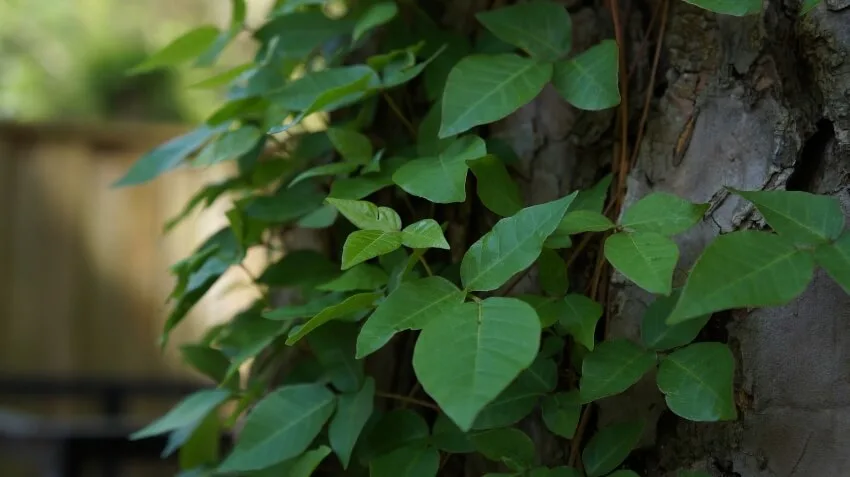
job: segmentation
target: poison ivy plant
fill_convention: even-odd
[[[201,189],[165,228],[172,229],[196,210],[227,200],[226,225],[173,267],[172,309],[164,327],[162,343],[224,274],[258,252],[276,257],[251,281],[260,298],[180,351],[185,362],[218,385],[191,395],[132,438],[167,435],[166,456],[179,451],[183,475],[310,476],[320,465],[328,475],[433,477],[460,462],[452,455],[477,453],[503,470],[486,475],[522,477],[635,477],[625,462],[643,434],[643,423],[627,422],[597,427],[588,406],[626,391],[638,382],[656,385],[671,412],[693,421],[735,420],[735,357],[726,344],[706,341],[703,331],[715,311],[787,304],[805,290],[817,265],[850,292],[850,238],[839,203],[834,198],[794,191],[731,191],[743,205],[751,204],[770,230],[733,230],[709,242],[689,270],[692,251],[683,244],[681,264],[678,237],[701,222],[711,207],[665,192],[652,192],[620,210],[622,172],[616,167],[590,188],[557,195],[529,188],[529,148],[514,150],[505,139],[528,136],[528,146],[543,147],[533,132],[489,126],[524,107],[533,111],[540,91],[552,89],[545,101],[566,101],[574,109],[594,111],[618,106],[621,95],[621,47],[610,37],[586,48],[574,49],[572,15],[559,1],[533,0],[480,11],[462,30],[442,27],[441,2],[288,0],[275,2],[265,21],[247,28],[246,2],[233,0],[231,23],[224,29],[204,26],[183,35],[138,67],[136,71],[187,64],[208,68],[236,35],[248,30],[257,50],[253,59],[195,84],[199,88],[226,88],[226,101],[200,126],[142,156],[115,185],[138,185],[183,166],[231,166],[232,176]],[[609,324],[622,305],[604,282],[611,267],[620,274],[612,284],[642,288],[647,306],[634,340],[609,336]],[[572,441],[561,465],[541,467],[535,442],[522,428]],[[724,14],[760,14],[762,1],[687,0],[694,5]],[[239,428],[234,448],[219,456],[220,433]],[[305,228],[315,240],[291,239]],[[581,124],[588,116],[576,113],[571,120]],[[456,33],[476,28],[474,38]]]

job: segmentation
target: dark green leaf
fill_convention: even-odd
[[[490,154],[468,162],[468,166],[476,177],[477,193],[481,201],[488,209],[497,214],[504,217],[512,216],[522,209],[523,203],[518,187],[509,174],[503,162],[496,156]]]
[[[336,277],[339,273],[338,266],[323,255],[313,250],[303,249],[288,252],[277,262],[269,266],[258,278],[258,282],[271,286],[278,287],[301,286],[307,288],[311,288]],[[309,270],[310,274],[305,274],[304,270]]]
[[[412,445],[398,449],[374,459],[370,462],[370,477],[437,477],[440,460],[439,452],[435,449],[421,445]]]
[[[337,411],[329,425],[329,441],[331,446],[343,465],[343,468],[347,468],[354,448],[367,421],[371,417],[373,410],[375,390],[374,380],[368,376],[361,390],[355,393],[344,394],[340,395],[338,400]]]
[[[186,426],[198,423],[221,404],[231,397],[231,391],[223,389],[207,389],[195,393],[185,398],[166,414],[144,428],[130,435],[130,440],[138,440],[173,431]]]
[[[365,90],[370,87],[374,88],[379,86],[380,81],[376,73],[370,67],[363,65],[349,66],[334,68],[314,72],[285,85],[279,92],[270,96],[269,100],[286,110],[295,111],[307,111],[322,98],[323,94],[349,86],[355,85],[366,78],[365,82],[359,93],[355,91],[346,93],[326,107],[332,109],[351,104],[361,98]]]
[[[130,74],[137,74],[164,67],[174,66],[188,61],[198,56],[202,53],[215,41],[219,34],[219,29],[213,26],[207,25],[192,30],[179,37],[135,67],[130,72]]]
[[[553,297],[546,297],[539,295],[532,295],[524,294],[516,297],[531,305],[537,314],[542,328],[547,328],[558,322],[559,318],[565,314],[565,307],[563,303],[559,298]]]
[[[432,435],[430,443],[441,450],[450,453],[469,453],[474,451],[475,449],[467,434],[460,430],[454,422],[444,414],[440,413],[437,417],[433,427]]]
[[[721,310],[746,307],[778,306],[789,302],[803,292],[811,279],[814,268],[813,253],[795,248],[794,242],[781,236],[759,231],[738,231],[718,237],[707,247],[694,266],[682,292],[682,296],[667,321],[672,324],[699,317]]]
[[[370,141],[368,137],[358,132],[349,129],[335,128],[328,128],[327,135],[334,147],[346,161],[354,164],[365,165],[369,163],[373,155],[373,149]]]
[[[533,464],[536,456],[534,444],[528,436],[520,430],[515,428],[503,428],[477,432],[471,435],[471,440],[477,451],[489,459],[498,462],[504,462],[515,470],[525,468]]]
[[[671,236],[685,231],[700,221],[708,208],[710,204],[694,204],[671,194],[660,192],[655,192],[641,199],[625,211],[620,222],[621,226],[634,231],[651,232],[667,236]]]
[[[335,396],[323,386],[315,384],[301,384],[282,387],[270,393],[257,404],[247,418],[238,440],[232,452],[219,467],[219,472],[240,472],[263,469],[297,456],[305,451],[334,411]]]
[[[582,477],[582,474],[577,470],[573,468],[563,466],[550,469],[544,468],[538,468],[531,471],[528,477]]]
[[[180,347],[182,360],[217,383],[222,383],[230,363],[230,361],[224,353],[220,350],[203,345],[189,344]]]
[[[254,64],[249,62],[231,68],[227,70],[193,84],[189,86],[189,88],[198,89],[211,89],[223,86],[235,80],[247,72],[254,68]]]
[[[258,128],[251,126],[242,126],[240,128],[222,133],[219,137],[205,146],[203,150],[199,153],[193,162],[193,166],[209,166],[217,163],[235,159],[249,152],[264,135]]]
[[[244,215],[259,220],[275,223],[284,223],[298,219],[312,212],[321,207],[324,196],[314,184],[305,181],[290,187],[283,186],[270,196],[258,196],[246,200],[242,206]]]
[[[274,38],[277,46],[274,50],[274,54],[282,58],[304,58],[328,40],[351,31],[352,24],[346,20],[334,20],[327,17],[320,11],[309,11],[294,13],[277,17],[268,22],[255,32],[255,38],[268,45]]]
[[[360,166],[356,164],[347,162],[339,162],[335,163],[325,164],[311,168],[299,174],[290,182],[289,186],[291,187],[306,179],[314,177],[327,176],[346,175],[356,170]]]
[[[511,54],[500,55],[474,55],[465,57],[453,67],[448,77],[442,102],[442,124],[438,136],[445,137],[461,133],[475,126],[491,123],[507,116],[535,98],[552,76],[552,65]]]
[[[704,9],[718,13],[736,16],[742,16],[759,13],[763,4],[761,0],[684,0],[686,2]]]
[[[839,201],[834,197],[819,195],[798,191],[745,191],[731,190],[754,204],[773,230],[799,244],[821,244],[836,239],[844,229],[844,216]]]
[[[181,439],[172,440],[172,438],[179,435],[182,429],[174,432],[170,435],[167,446],[160,458],[167,458],[176,446],[180,446],[179,456],[180,468],[189,469],[203,466],[214,465],[219,459],[219,454],[221,425],[219,417],[215,412],[211,412],[197,424],[188,426],[184,430],[192,429],[184,443]]]
[[[356,22],[353,33],[353,41],[357,41],[368,31],[389,22],[392,18],[396,16],[398,9],[397,5],[392,1],[375,4],[369,7],[360,18]]]
[[[570,211],[583,210],[588,210],[602,214],[605,204],[613,176],[608,174],[589,189],[580,191],[570,208]]]
[[[600,343],[595,350],[585,356],[582,365],[582,375],[580,385],[580,394],[582,402],[587,403],[623,392],[634,384],[655,365],[656,361],[655,353],[643,349],[628,340],[620,339]]]
[[[405,227],[402,231],[402,239],[405,246],[412,248],[439,248],[448,250],[450,247],[443,234],[442,229],[438,223],[432,219],[424,219]]]
[[[344,243],[342,255],[342,269],[345,270],[353,266],[375,257],[394,251],[402,245],[402,234],[399,230],[391,232],[371,230],[360,230],[350,234]]]
[[[562,296],[566,294],[569,284],[566,263],[556,251],[547,248],[543,248],[537,261],[538,271],[538,280],[543,291],[549,295],[556,296]]]
[[[326,446],[319,446],[317,449],[311,450],[304,453],[297,457],[285,461],[256,473],[251,473],[249,477],[279,477],[283,476],[290,477],[310,477],[322,461],[330,454],[331,450]]]
[[[608,477],[641,477],[636,472],[629,470],[618,470],[608,475]]]
[[[588,477],[600,477],[613,470],[623,462],[631,451],[637,444],[643,431],[643,422],[630,422],[607,426],[598,431],[589,441],[582,454],[582,459]]]
[[[371,290],[378,288],[387,284],[388,276],[386,272],[380,268],[373,265],[363,263],[346,271],[339,277],[331,281],[316,287],[318,290],[344,292],[350,291]]]
[[[804,0],[801,7],[800,16],[804,16],[811,11],[821,3],[821,0]],[[682,476],[685,477],[699,477],[697,476]]]
[[[297,222],[298,227],[309,229],[317,229],[326,228],[332,225],[336,220],[338,216],[338,212],[336,208],[328,205],[325,205],[301,217]]]
[[[618,78],[619,61],[617,43],[611,39],[603,41],[569,60],[563,60],[555,64],[552,80],[554,86],[564,99],[577,108],[587,110],[602,110],[616,106],[620,101]]]
[[[475,421],[472,428],[477,430],[511,426],[531,413],[540,397],[554,389],[557,383],[557,366],[553,360],[538,358],[529,368],[524,371],[501,393],[480,412]]]
[[[572,32],[570,16],[562,5],[549,1],[537,1],[513,5],[477,14],[478,20],[489,30],[502,40],[524,50],[533,56],[546,61],[555,61],[569,52],[571,48]]]
[[[400,448],[413,444],[424,444],[429,436],[429,429],[427,423],[421,415],[409,409],[396,409],[385,413],[371,430],[364,451],[364,458],[368,460],[374,456],[386,454]]]
[[[184,160],[217,133],[221,129],[202,126],[197,129],[186,134],[170,140],[142,156],[139,160],[135,162],[124,176],[112,185],[118,187],[142,184],[151,180],[181,165]]]
[[[668,325],[666,321],[680,297],[681,290],[676,290],[670,297],[658,297],[645,311],[641,327],[641,340],[646,348],[661,351],[686,345],[695,339],[701,330],[709,320],[710,314],[673,325]]]
[[[547,395],[542,402],[542,414],[543,420],[547,428],[551,432],[566,439],[572,439],[578,424],[581,412],[581,402],[578,391],[565,392]]]
[[[566,306],[565,313],[559,316],[559,322],[573,338],[577,342],[585,346],[588,350],[593,351],[595,342],[595,332],[597,324],[603,313],[603,309],[602,305],[583,295],[575,294],[570,294],[564,298],[563,302]]]
[[[364,379],[364,371],[363,362],[355,359],[355,341],[357,334],[357,324],[338,322],[330,322],[312,331],[306,338],[313,354],[324,370],[324,375],[338,391],[345,393],[351,393],[361,389]]]
[[[544,242],[557,226],[575,196],[574,194],[558,200],[523,209],[512,217],[502,219],[486,234],[472,245],[464,256],[461,265],[461,277],[465,288],[469,290],[482,291],[494,290],[502,285],[515,274],[530,266],[539,256]]]
[[[468,167],[467,161],[481,157],[486,154],[486,144],[482,139],[476,136],[464,136],[455,141],[436,157],[424,158],[411,161],[401,166],[393,175],[393,180],[397,185],[410,194],[427,199],[432,202],[441,203],[463,202],[466,198],[466,189],[465,184]]]
[[[382,296],[380,293],[360,293],[347,298],[339,304],[332,305],[324,309],[309,320],[303,325],[292,330],[286,341],[286,345],[292,345],[312,331],[330,321],[336,319],[373,307],[376,300]]]
[[[417,377],[425,390],[461,429],[468,430],[483,407],[498,396],[535,359],[540,341],[540,323],[532,307],[517,299],[493,297],[478,303],[465,303],[432,318],[423,329],[415,346],[413,364]],[[447,348],[455,351],[447,354]]]
[[[387,232],[401,231],[401,220],[399,216],[393,209],[386,207],[379,207],[372,203],[367,201],[327,198],[326,201],[338,209],[340,213],[344,216],[358,228],[364,230],[371,230]]]
[[[676,351],[663,359],[659,368],[657,378],[658,387],[665,395],[665,399],[671,411],[684,418],[695,421],[733,420],[737,418],[733,392],[734,358],[727,345],[720,343],[696,343]]]
[[[574,211],[570,211],[566,214],[555,232],[567,235],[571,235],[588,232],[600,232],[612,229],[615,225],[605,216],[592,210],[578,210]]]
[[[815,258],[818,264],[825,269],[828,274],[850,295],[850,233],[844,233],[832,244],[823,245],[817,248],[815,252]]]
[[[385,67],[382,72],[384,88],[388,89],[405,83],[415,78],[440,55],[445,51],[446,46],[444,45],[423,61],[417,64],[408,65],[397,62],[392,62]]]
[[[640,287],[652,293],[668,295],[672,292],[672,285],[673,273],[679,257],[678,247],[672,240],[662,235],[651,232],[628,232],[611,235],[605,242],[604,251],[606,259],[621,273]]]

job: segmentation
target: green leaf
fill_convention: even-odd
[[[332,305],[324,309],[309,320],[303,325],[292,330],[287,339],[286,344],[291,346],[312,331],[330,321],[336,319],[373,307],[376,300],[383,295],[380,293],[373,292],[371,293],[360,293],[349,297],[339,304]]]
[[[442,229],[438,223],[432,219],[424,219],[405,227],[402,231],[402,239],[405,246],[412,248],[439,248],[448,250],[450,247],[443,234]]]
[[[230,364],[230,360],[221,350],[198,344],[189,344],[180,347],[181,356],[184,362],[188,364],[217,383],[223,383],[228,368]]]
[[[307,249],[288,251],[283,258],[269,266],[256,280],[260,283],[275,287],[281,287],[300,286],[306,288],[311,288],[336,277],[339,273],[338,266],[319,252]],[[305,274],[304,270],[309,270],[310,274]]]
[[[564,466],[552,468],[553,469],[542,468],[538,468],[531,471],[528,477],[582,477],[582,474],[576,469]]]
[[[621,226],[634,231],[645,232],[652,232],[667,236],[671,236],[685,231],[700,221],[708,208],[710,204],[694,204],[671,194],[660,192],[655,192],[641,199],[625,211],[620,222]]]
[[[512,216],[522,209],[523,203],[519,189],[510,176],[503,162],[494,155],[490,154],[467,162],[476,178],[477,193],[484,206],[493,212],[504,217]]]
[[[605,240],[604,252],[606,259],[621,273],[637,285],[652,293],[668,295],[672,292],[672,285],[673,273],[679,257],[678,247],[672,240],[662,235],[651,232],[626,232],[612,235]]]
[[[762,0],[683,0],[686,2],[701,8],[718,13],[723,14],[737,16],[742,16],[759,13],[762,7]]]
[[[464,300],[465,294],[449,281],[441,277],[433,276],[403,283],[384,300],[367,320],[361,329],[357,342],[357,359],[362,358],[376,351],[385,345],[395,333],[410,329],[421,329],[431,320],[448,312]]]
[[[739,231],[717,237],[704,251],[694,266],[685,285],[680,299],[667,321],[674,324],[718,311],[736,308],[778,306],[789,302],[804,291],[812,277],[814,268],[813,254],[796,248],[794,242],[784,237],[760,231]]]
[[[608,477],[641,477],[637,473],[631,470],[618,470],[608,475]]]
[[[192,30],[179,37],[135,67],[130,70],[129,74],[137,74],[164,67],[174,66],[186,62],[199,56],[215,41],[220,32],[218,28],[209,25],[205,25]]]
[[[371,416],[373,411],[375,390],[375,384],[372,378],[368,377],[360,391],[352,394],[341,394],[338,399],[337,411],[329,425],[329,441],[331,446],[343,465],[343,469],[347,469],[354,448],[366,423]]]
[[[477,19],[489,30],[500,39],[524,50],[533,56],[545,61],[555,61],[569,52],[571,48],[572,28],[570,17],[566,10],[562,5],[549,1],[537,1],[518,4],[476,14]]]
[[[582,459],[588,477],[600,477],[613,470],[623,462],[631,451],[637,444],[643,431],[643,422],[630,422],[607,426],[599,430],[589,441],[582,454]]]
[[[612,174],[608,174],[597,182],[594,186],[589,189],[579,191],[577,196],[570,208],[570,211],[583,210],[588,210],[602,214],[608,194],[612,179]]]
[[[393,209],[386,207],[379,207],[372,203],[367,201],[327,198],[326,202],[335,207],[353,224],[360,229],[388,232],[393,232],[401,230],[401,220],[399,216]]]
[[[326,176],[346,175],[356,170],[360,166],[356,164],[347,162],[338,162],[334,163],[325,164],[308,169],[298,175],[289,183],[289,188],[304,180],[315,177]]]
[[[290,187],[282,186],[271,195],[261,195],[246,199],[236,204],[242,209],[245,216],[270,223],[284,223],[299,219],[321,207],[324,196],[315,184],[305,181]]]
[[[225,85],[235,80],[254,67],[253,63],[249,62],[233,67],[222,72],[188,86],[190,89],[214,89]]]
[[[231,397],[231,391],[223,389],[209,389],[196,392],[185,398],[166,414],[144,428],[130,435],[130,440],[138,440],[173,431],[191,425],[196,425],[221,404]]]
[[[393,181],[405,191],[412,195],[424,198],[434,203],[444,203],[463,202],[466,198],[466,189],[465,185],[468,168],[467,161],[481,157],[486,154],[486,144],[482,139],[476,136],[464,136],[455,141],[436,157],[432,157],[413,160],[401,166],[393,175]]]
[[[404,447],[378,457],[372,460],[369,465],[370,469],[369,477],[436,477],[438,472],[440,457],[439,453],[436,449],[420,445],[413,445]]]
[[[562,299],[565,306],[564,313],[559,316],[559,322],[576,341],[584,346],[590,351],[594,350],[596,326],[603,313],[603,309],[602,305],[591,299],[583,295],[575,294],[571,294]]]
[[[657,298],[645,311],[641,327],[641,340],[645,347],[652,350],[661,351],[686,345],[695,339],[711,317],[707,315],[669,326],[666,322],[678,300],[682,290],[675,290],[671,296]]]
[[[605,40],[570,59],[559,61],[555,65],[552,81],[554,86],[564,99],[577,108],[585,110],[602,110],[616,106],[620,101],[618,78],[619,61],[617,43],[612,40]]]
[[[554,389],[557,383],[557,366],[553,360],[538,358],[530,367],[521,373],[508,387],[486,406],[482,410],[477,417],[472,428],[478,430],[511,426],[531,413],[540,397]]]
[[[694,421],[735,420],[737,416],[733,393],[734,357],[726,344],[706,342],[693,344],[672,353],[664,359],[659,367],[657,378],[658,387],[665,395],[665,399],[670,410],[681,417]]]
[[[566,263],[557,252],[551,249],[543,248],[537,261],[538,271],[538,280],[543,291],[549,295],[556,296],[562,296],[566,294],[569,284]]]
[[[565,314],[565,306],[560,298],[552,297],[546,297],[538,295],[523,294],[516,297],[532,306],[537,314],[543,329],[551,326],[557,322],[561,316]]]
[[[371,142],[368,137],[358,132],[349,129],[335,128],[328,128],[327,135],[334,148],[338,151],[345,161],[356,164],[365,165],[369,163],[373,155],[373,148]]]
[[[262,316],[268,320],[281,321],[288,321],[300,318],[312,317],[330,305],[336,304],[342,301],[342,298],[336,294],[331,294],[316,298],[302,305],[289,305],[264,312]]]
[[[115,187],[121,187],[141,184],[150,181],[162,174],[176,168],[182,164],[184,160],[217,133],[220,129],[214,129],[206,126],[202,126],[197,129],[186,134],[170,140],[147,153],[134,163],[125,175],[112,185]]]
[[[828,242],[837,238],[844,229],[845,220],[839,201],[834,197],[813,194],[799,191],[747,191],[731,190],[736,194],[746,199],[754,204],[773,230],[799,244],[809,244],[816,245]]]
[[[324,377],[330,380],[335,389],[343,393],[351,393],[361,389],[364,381],[364,369],[363,362],[355,359],[355,342],[357,334],[357,327],[355,323],[336,322],[332,321],[314,330],[306,337],[311,351],[324,371]]]
[[[419,335],[414,351],[413,366],[417,376],[424,389],[461,429],[468,430],[483,407],[498,396],[535,358],[540,342],[540,323],[532,307],[517,299],[493,297],[478,303],[465,303],[432,318]]]
[[[571,391],[547,395],[542,402],[542,417],[545,425],[550,432],[566,439],[572,439],[576,430],[579,420],[581,412],[581,402],[578,391]]]
[[[557,226],[575,196],[575,193],[558,200],[526,208],[511,217],[500,219],[492,229],[472,245],[463,257],[461,265],[461,277],[465,288],[469,290],[482,291],[494,290],[502,285],[515,274],[530,266],[539,257],[544,242]]]
[[[276,17],[266,23],[254,34],[255,38],[264,44],[268,45],[274,40],[275,44],[274,53],[278,58],[304,58],[310,55],[312,51],[333,38],[351,31],[352,25],[349,20],[334,20],[327,17],[320,11],[311,11],[297,12]]]
[[[220,419],[216,412],[212,412],[196,424],[185,427],[171,433],[166,447],[160,457],[165,459],[178,447],[180,448],[179,455],[180,468],[186,469],[216,464],[219,459],[219,453],[221,430]]]
[[[322,461],[329,455],[331,451],[328,447],[323,445],[313,450],[308,451],[299,456],[255,473],[251,473],[249,477],[279,477],[283,476],[290,477],[310,477]]]
[[[475,449],[467,434],[462,431],[444,414],[440,413],[437,417],[434,424],[430,443],[440,450],[450,453],[469,453],[474,451]]]
[[[534,444],[528,436],[520,430],[515,428],[503,428],[478,432],[471,435],[471,440],[477,451],[489,459],[498,462],[504,462],[515,470],[533,465],[536,456]]]
[[[825,269],[828,274],[850,295],[850,232],[842,234],[833,244],[826,244],[819,247],[815,250],[815,258],[818,264]]]
[[[297,456],[304,452],[320,431],[333,412],[335,403],[335,396],[323,386],[316,384],[301,384],[281,387],[270,393],[259,402],[248,416],[239,438],[232,452],[218,468],[218,472],[240,472],[263,469]]]
[[[388,89],[403,84],[415,78],[440,55],[446,50],[447,46],[443,45],[430,56],[423,61],[417,64],[413,64],[409,65],[397,62],[393,62],[387,65],[382,71],[383,81],[383,88]]]
[[[365,263],[356,266],[346,271],[338,278],[316,287],[318,290],[342,292],[364,290],[372,290],[383,286],[387,284],[389,278],[386,272],[379,267]]]
[[[215,140],[206,145],[193,162],[193,165],[197,167],[214,165],[214,164],[230,160],[234,160],[247,153],[256,146],[257,142],[263,137],[263,133],[258,128],[251,126],[243,126],[237,129],[224,132]]]
[[[595,350],[585,356],[582,365],[582,375],[580,383],[580,394],[582,402],[587,403],[623,392],[639,381],[641,377],[655,365],[656,361],[655,353],[643,349],[628,340],[618,339],[600,343]]]
[[[499,55],[471,55],[460,60],[449,73],[442,101],[442,123],[438,137],[445,137],[461,133],[479,125],[491,123],[507,116],[536,97],[552,76],[552,65],[512,54]]]
[[[360,230],[350,234],[345,241],[342,254],[342,269],[345,270],[353,266],[375,257],[391,252],[402,246],[402,233],[397,231],[390,232],[371,230]]]
[[[373,457],[389,453],[397,449],[411,445],[421,445],[427,442],[429,435],[428,425],[420,414],[408,409],[395,409],[384,414],[371,430],[362,453],[363,460],[369,460]]]
[[[592,210],[578,210],[571,211],[566,214],[556,230],[557,232],[562,234],[571,235],[588,232],[601,232],[609,230],[616,226],[605,216]]]
[[[801,7],[800,16],[804,16],[820,4],[822,0],[804,0]],[[697,476],[690,476],[693,477],[699,477]],[[686,477],[688,476],[683,476]]]
[[[338,212],[336,208],[328,205],[325,205],[305,215],[299,219],[296,224],[299,227],[307,229],[320,229],[329,227],[335,222],[338,216]]]
[[[394,1],[383,2],[372,5],[357,21],[354,28],[353,37],[354,43],[358,40],[368,31],[387,23],[397,15],[398,8]]]
[[[311,73],[285,85],[276,93],[269,96],[270,101],[285,110],[292,111],[306,111],[310,109],[330,92],[336,91],[344,93],[324,107],[329,110],[334,109],[348,105],[360,99],[367,88],[377,88],[381,83],[375,71],[364,65],[354,65],[345,67],[331,68]],[[360,85],[352,91],[341,89]],[[358,82],[363,82],[362,86]]]
[[[274,17],[290,14],[299,10],[299,8],[315,5],[325,5],[328,0],[286,0],[282,1],[276,2],[276,8],[269,16]]]

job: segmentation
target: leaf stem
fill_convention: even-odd
[[[375,396],[385,398],[416,405],[436,410],[440,410],[438,406],[429,402],[414,398],[397,394],[384,392],[380,391],[376,391]]]
[[[429,277],[433,276],[433,274],[432,270],[424,257],[424,253],[423,255],[420,255],[419,260],[425,269],[426,272]]]
[[[416,130],[413,125],[406,117],[392,97],[385,91],[382,94],[389,106],[399,119],[402,123],[408,130],[408,131],[415,140],[417,136]]]

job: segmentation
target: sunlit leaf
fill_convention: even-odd
[[[620,100],[618,81],[618,73],[619,65],[617,44],[612,39],[603,41],[574,57],[556,63],[552,79],[553,85],[565,100],[579,109],[590,110],[600,110],[610,108],[619,104]]]
[[[672,290],[673,273],[679,257],[678,247],[672,240],[662,235],[651,232],[630,232],[611,235],[605,242],[604,251],[605,257],[617,270],[643,289],[656,294],[669,295]]]
[[[412,248],[439,248],[448,250],[450,247],[443,234],[442,229],[438,223],[432,219],[424,219],[407,226],[402,231],[402,239],[405,246]]]
[[[552,65],[512,54],[499,55],[474,55],[463,58],[451,71],[448,77],[442,101],[442,121],[439,136],[444,137],[461,133],[475,126],[491,123],[507,116],[535,98],[552,76]]]
[[[555,61],[570,51],[572,36],[572,27],[569,15],[564,6],[550,1],[537,1],[512,5],[480,13],[476,17],[484,26],[502,40],[524,50],[533,56],[546,61]]]
[[[338,209],[340,213],[359,229],[389,232],[401,231],[401,220],[399,216],[393,209],[386,207],[379,207],[372,203],[367,201],[327,198],[326,202]]]
[[[652,232],[667,236],[671,236],[685,231],[700,221],[702,217],[708,208],[709,204],[694,204],[671,194],[660,192],[655,192],[641,199],[625,211],[620,222],[621,226],[634,231]]]
[[[390,252],[402,246],[402,233],[398,231],[359,230],[350,234],[347,238],[343,246],[342,259],[342,269],[345,270],[365,261]]]
[[[720,343],[696,343],[676,351],[662,360],[658,370],[657,381],[659,389],[665,394],[665,399],[671,411],[684,418],[695,421],[733,420],[737,418],[733,392],[734,358],[727,345]]]
[[[465,185],[468,168],[467,161],[481,157],[486,154],[486,144],[482,139],[476,136],[465,136],[455,141],[436,157],[418,159],[408,162],[400,167],[393,175],[393,180],[397,185],[410,194],[427,199],[432,202],[441,203],[463,202],[466,198],[466,189]]]
[[[478,303],[464,303],[432,318],[424,327],[416,343],[413,360],[414,370],[424,389],[461,429],[468,430],[483,407],[498,396],[535,358],[540,342],[540,324],[532,307],[517,299],[493,297]],[[447,354],[446,349],[454,350]]]
[[[192,30],[182,35],[135,67],[129,72],[132,74],[137,74],[164,67],[174,66],[188,61],[197,57],[202,53],[215,41],[219,34],[219,29],[213,26],[207,25]]]
[[[570,211],[566,214],[556,230],[557,233],[571,235],[588,232],[600,232],[612,229],[615,225],[605,216],[599,213],[589,210],[577,210],[575,211]]]
[[[643,349],[628,340],[619,339],[600,343],[593,352],[586,355],[582,363],[582,373],[580,385],[580,394],[582,402],[586,403],[623,392],[634,384],[655,365],[656,361],[655,353]]]

